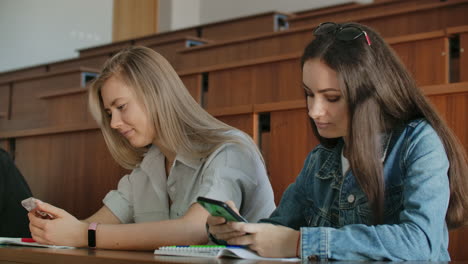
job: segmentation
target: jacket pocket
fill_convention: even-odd
[[[396,186],[392,186],[386,189],[385,199],[384,204],[385,207],[384,212],[384,219],[385,223],[397,223],[398,221],[399,214],[403,207],[403,196],[402,198],[403,185]],[[367,198],[363,192],[357,197],[356,208],[356,223],[361,223],[371,225],[374,223],[374,218],[373,213],[369,204]]]
[[[331,215],[330,210],[325,209],[321,209],[313,205],[309,207],[304,211],[304,217],[306,222],[309,227],[336,227],[338,223],[334,223]]]

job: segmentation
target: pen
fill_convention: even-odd
[[[21,238],[21,242],[36,243],[36,241],[32,238]]]

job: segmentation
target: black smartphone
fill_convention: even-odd
[[[247,222],[247,220],[241,216],[231,209],[228,205],[221,201],[211,199],[199,196],[196,201],[201,205],[213,216],[223,217],[228,221],[243,222]]]

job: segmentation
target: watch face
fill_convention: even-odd
[[[93,223],[90,224],[88,228],[88,247],[93,248],[97,247],[96,246],[96,230],[98,223],[93,222]]]

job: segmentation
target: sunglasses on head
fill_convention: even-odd
[[[367,43],[370,47],[371,42],[369,37],[367,33],[363,30],[353,25],[341,25],[331,22],[320,23],[320,25],[314,29],[313,33],[315,36],[319,36],[329,34],[334,34],[337,39],[345,41],[349,41],[354,40],[364,35]]]

